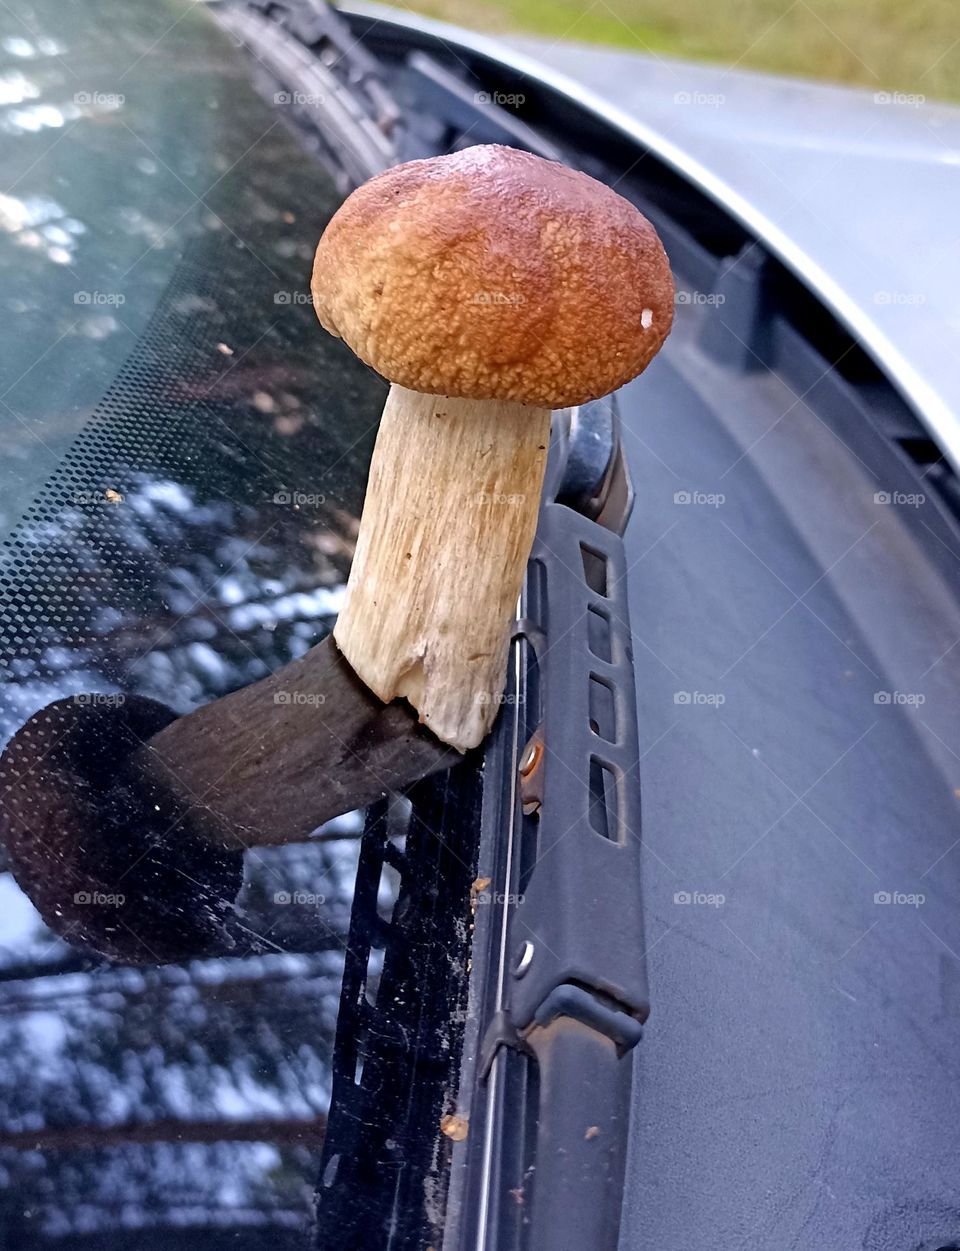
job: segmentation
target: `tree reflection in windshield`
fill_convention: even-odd
[[[303,653],[330,630],[349,565],[383,384],[319,329],[306,294],[313,244],[340,199],[327,175],[307,159],[249,85],[231,46],[199,6],[105,4],[79,13],[47,0],[31,6],[31,34],[11,15],[2,20],[0,145],[15,185],[0,202],[0,266],[9,313],[0,418],[6,453],[0,467],[0,745],[49,701],[78,693],[150,695],[180,713],[253,681]],[[306,1246],[331,1089],[333,1047],[362,820],[357,813],[329,824],[309,843],[247,851],[226,955],[137,970],[108,965],[49,932],[8,873],[0,872],[0,1235],[3,1247],[209,1247]],[[73,101],[83,91],[124,96],[117,107]],[[109,307],[73,301],[77,292],[114,293]]]

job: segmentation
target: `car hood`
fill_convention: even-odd
[[[956,468],[960,468],[960,375],[953,365],[960,349],[960,249],[954,211],[960,168],[960,109],[900,93],[856,90],[580,45],[515,36],[497,40],[379,6],[364,4],[362,10],[405,26],[426,30],[549,83],[631,134],[735,214],[836,313],[901,390]]]

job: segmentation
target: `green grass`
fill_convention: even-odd
[[[960,100],[960,0],[569,0],[405,0],[404,7],[473,28],[495,32],[527,32],[551,38],[612,45],[663,55],[707,61],[742,68],[842,82],[878,91],[900,92],[932,98]]]

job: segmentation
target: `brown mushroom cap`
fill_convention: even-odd
[[[589,176],[514,148],[490,145],[473,147],[451,155],[406,163],[380,174],[353,192],[330,221],[317,249],[311,286],[320,323],[387,379],[418,392],[477,399],[499,399],[552,408],[582,403],[613,391],[640,373],[660,348],[672,324],[674,289],[666,255],[654,228],[632,204]]]

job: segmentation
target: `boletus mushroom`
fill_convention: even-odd
[[[312,285],[315,309],[323,325],[391,383],[376,441],[354,561],[333,637],[358,676],[383,702],[405,696],[437,737],[462,751],[478,745],[492,726],[505,682],[509,632],[537,522],[552,410],[585,403],[613,391],[643,371],[671,329],[674,294],[667,258],[654,228],[628,200],[584,174],[511,147],[478,146],[447,156],[406,163],[378,175],[352,193],[330,221],[317,248]]]

